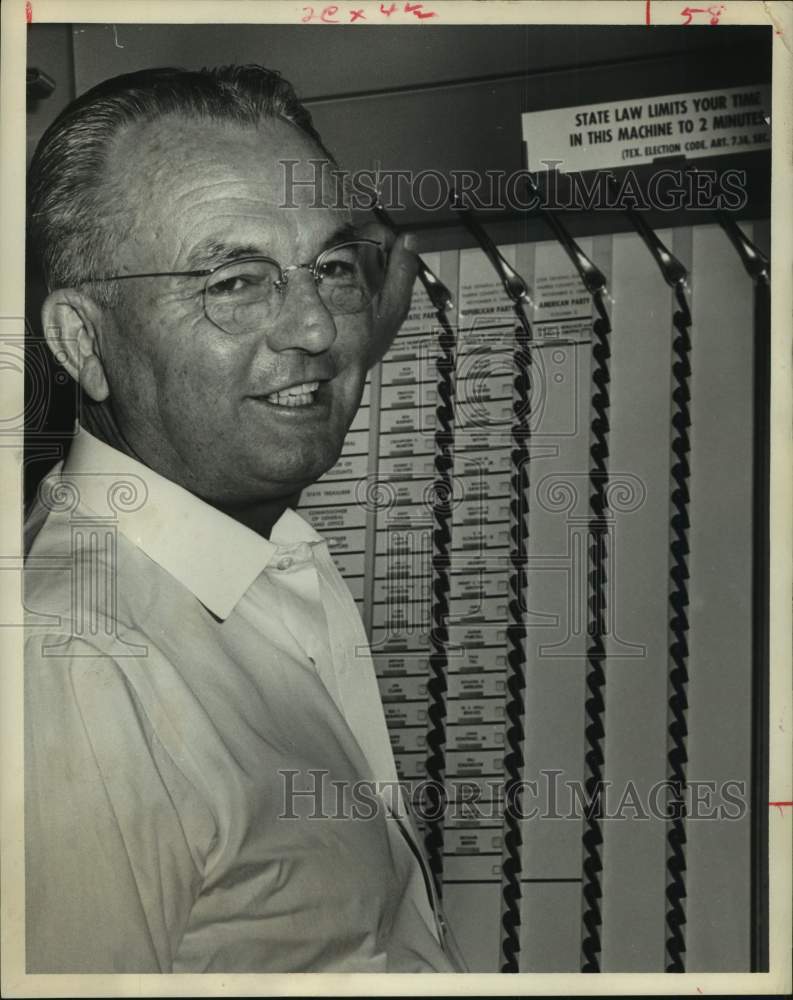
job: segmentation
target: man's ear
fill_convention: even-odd
[[[98,333],[102,320],[102,308],[88,296],[74,289],[58,289],[48,295],[42,306],[42,323],[46,341],[55,358],[79,384],[84,392],[94,401],[101,402],[109,396],[110,389],[102,361],[98,339]]]

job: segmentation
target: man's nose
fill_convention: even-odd
[[[296,270],[288,274],[286,288],[280,293],[283,297],[279,314],[267,333],[266,341],[272,351],[296,349],[312,354],[319,354],[329,349],[335,341],[337,333],[334,320],[321,298],[312,273],[302,270]]]

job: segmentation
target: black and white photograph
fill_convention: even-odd
[[[791,988],[791,353],[793,9],[788,3],[342,3],[4,2],[2,206],[3,506],[3,975],[5,996],[238,995],[789,993]]]

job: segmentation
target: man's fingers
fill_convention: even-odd
[[[389,228],[378,221],[369,221],[357,227],[361,237],[374,240],[380,243],[385,249],[387,253],[396,239],[396,234]]]
[[[396,320],[398,325],[402,323],[409,309],[412,292],[418,269],[418,259],[415,253],[417,241],[413,233],[402,233],[395,239],[390,251],[386,279],[380,300],[379,316],[386,320],[386,316]]]
[[[380,227],[389,240],[386,246],[390,246],[387,270],[383,289],[378,299],[370,360],[371,364],[377,363],[387,351],[397,334],[408,313],[418,268],[418,259],[414,251],[418,244],[413,233],[403,233],[395,238],[385,227]]]
[[[366,238],[374,239],[383,246],[388,256],[388,266],[383,289],[379,298],[377,316],[385,321],[392,315],[399,317],[400,310],[404,307],[404,315],[408,309],[418,266],[416,254],[418,243],[416,236],[410,232],[405,232],[398,235],[388,227],[379,222],[369,222],[360,227],[361,235]],[[405,318],[403,314],[399,322]]]

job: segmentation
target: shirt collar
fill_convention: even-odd
[[[306,521],[288,508],[275,524],[268,540],[141,463],[99,440],[80,426],[59,477],[63,481],[71,480],[83,506],[99,516],[112,518],[124,535],[154,561],[185,586],[218,618],[226,619],[241,598],[274,557],[280,546],[319,542],[323,539]]]

